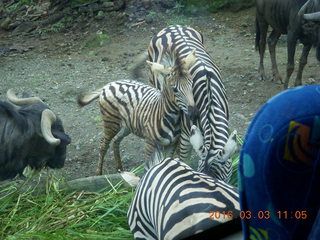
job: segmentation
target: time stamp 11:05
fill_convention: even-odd
[[[271,212],[266,210],[264,211],[240,211],[240,213],[234,214],[233,211],[212,211],[208,212],[210,213],[209,219],[231,219],[238,216],[242,219],[267,219],[271,218]],[[306,210],[301,210],[303,211],[276,211],[274,214],[275,217],[278,217],[278,219],[303,219],[301,220],[307,219],[308,215]]]

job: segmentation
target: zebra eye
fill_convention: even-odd
[[[178,88],[175,86],[172,87],[172,88],[175,94],[176,93],[178,92]]]

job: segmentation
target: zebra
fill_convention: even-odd
[[[217,179],[200,172],[194,171],[186,164],[178,158],[168,157],[159,163],[159,160],[153,160],[156,164],[150,168],[139,182],[133,181],[138,185],[127,214],[129,227],[135,238],[140,240],[145,239],[151,240],[156,239],[160,240],[165,239],[171,240],[178,239],[182,239],[202,232],[226,222],[239,219],[240,210],[239,201],[239,194],[237,188]],[[126,180],[133,177],[121,172],[121,176]],[[241,225],[239,226],[236,230],[241,229]]]
[[[192,81],[188,70],[195,62],[195,51],[192,51],[185,59],[177,61],[175,67],[167,67],[161,64],[147,61],[153,71],[164,75],[163,91],[133,80],[121,80],[109,83],[104,87],[92,92],[78,96],[78,103],[81,107],[90,103],[95,99],[100,98],[99,103],[103,121],[104,129],[104,135],[101,140],[99,155],[99,162],[96,174],[101,176],[102,172],[104,157],[113,138],[113,147],[116,169],[123,169],[120,156],[119,145],[123,138],[132,133],[145,139],[146,143],[146,157],[152,153],[155,142],[165,147],[164,149],[170,154],[174,151],[180,133],[181,117],[181,110],[187,115],[193,118],[196,113],[195,104],[192,93]]]
[[[193,82],[193,93],[196,104],[199,111],[199,117],[198,124],[203,135],[204,140],[202,145],[196,150],[202,157],[199,161],[197,170],[227,182],[230,180],[232,172],[232,164],[230,156],[237,150],[237,146],[232,149],[226,147],[229,137],[229,128],[228,124],[229,118],[229,108],[225,88],[221,80],[221,75],[218,66],[212,61],[203,44],[203,37],[201,33],[190,27],[177,25],[173,25],[163,29],[151,39],[148,49],[148,55],[149,61],[170,65],[174,64],[174,58],[184,59],[193,49],[196,49],[196,64],[190,70]],[[190,157],[190,152],[191,148],[189,140],[191,135],[191,123],[184,114],[182,117],[182,127],[181,131],[179,153],[180,159],[184,161]],[[160,89],[163,77],[150,69],[149,74],[149,80],[153,86]]]

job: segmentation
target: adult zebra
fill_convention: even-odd
[[[203,145],[197,150],[198,154],[202,156],[198,165],[198,171],[207,173],[209,175],[227,182],[230,181],[232,165],[230,157],[236,149],[231,149],[226,146],[229,136],[229,128],[228,124],[229,118],[229,108],[225,88],[221,80],[221,76],[219,68],[211,59],[204,47],[202,34],[191,27],[176,25],[165,28],[152,38],[148,48],[148,53],[150,61],[172,66],[176,57],[183,59],[194,49],[196,50],[196,64],[189,70],[193,80],[193,92],[197,107],[199,111],[199,117],[198,124],[202,133],[204,138]],[[181,131],[179,154],[181,160],[185,160],[189,158],[191,149],[190,140],[191,132],[191,124],[186,115],[183,115],[182,133]],[[149,80],[156,88],[160,88],[164,77],[151,70],[149,73]]]
[[[236,188],[220,180],[211,177],[203,173],[197,172],[193,170],[187,165],[176,158],[167,158],[159,163],[161,157],[157,148],[151,163],[155,164],[150,168],[139,182],[127,214],[129,227],[135,238],[140,240],[163,239],[171,240],[178,239],[183,239],[219,226],[222,223],[230,221],[234,219],[233,223],[228,229],[229,232],[241,229],[241,225],[238,218],[240,212],[239,199],[239,195]],[[128,174],[124,172],[121,174],[128,183],[132,178],[132,173]],[[210,238],[215,239],[219,239],[216,234],[220,232],[216,232]],[[135,176],[132,180],[137,184]]]

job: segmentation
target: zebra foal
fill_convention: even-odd
[[[222,181],[199,172],[192,170],[189,166],[182,162],[177,158],[166,158],[166,159],[150,168],[139,182],[127,214],[129,227],[136,240],[150,240],[155,239],[164,240],[173,240],[186,238],[202,232],[223,223],[231,220],[239,216],[240,211],[239,200],[239,195],[236,188]],[[122,172],[122,176],[126,179],[126,176]],[[210,238],[215,239],[214,234]],[[154,163],[159,160],[153,160]]]
[[[131,133],[136,135],[145,139],[146,145],[146,156],[151,154],[156,143],[163,145],[166,152],[173,153],[180,132],[181,116],[181,110],[192,118],[196,115],[195,104],[192,93],[192,82],[188,70],[195,62],[195,52],[191,52],[188,57],[183,60],[177,62],[174,68],[168,67],[157,63],[147,62],[152,70],[164,76],[163,86],[163,90],[159,90],[144,84],[131,80],[122,80],[109,83],[104,87],[93,92],[78,97],[78,104],[82,106],[86,105],[98,98],[104,126],[104,135],[101,140],[99,156],[99,162],[96,174],[101,176],[102,172],[104,158],[110,143],[113,139],[113,149],[116,168],[122,170],[122,165],[120,155],[119,146],[122,139]]]
[[[221,76],[219,68],[212,60],[208,53],[207,53],[203,44],[203,37],[201,33],[190,27],[177,25],[173,25],[163,29],[151,39],[148,49],[149,61],[156,62],[168,65],[175,63],[169,60],[177,58],[184,59],[194,49],[196,49],[196,63],[190,68],[190,72],[193,83],[193,94],[199,113],[198,125],[203,137],[203,145],[197,148],[197,153],[202,156],[198,165],[198,171],[207,173],[212,176],[227,182],[231,179],[232,165],[230,157],[237,147],[230,149],[226,142],[230,141],[228,122],[229,120],[229,111],[228,102],[225,89],[221,80]],[[189,158],[191,149],[190,141],[191,131],[191,125],[186,116],[182,115],[182,126],[179,151],[180,159],[184,161]],[[162,76],[150,69],[149,78],[151,84],[157,88],[161,88]]]

